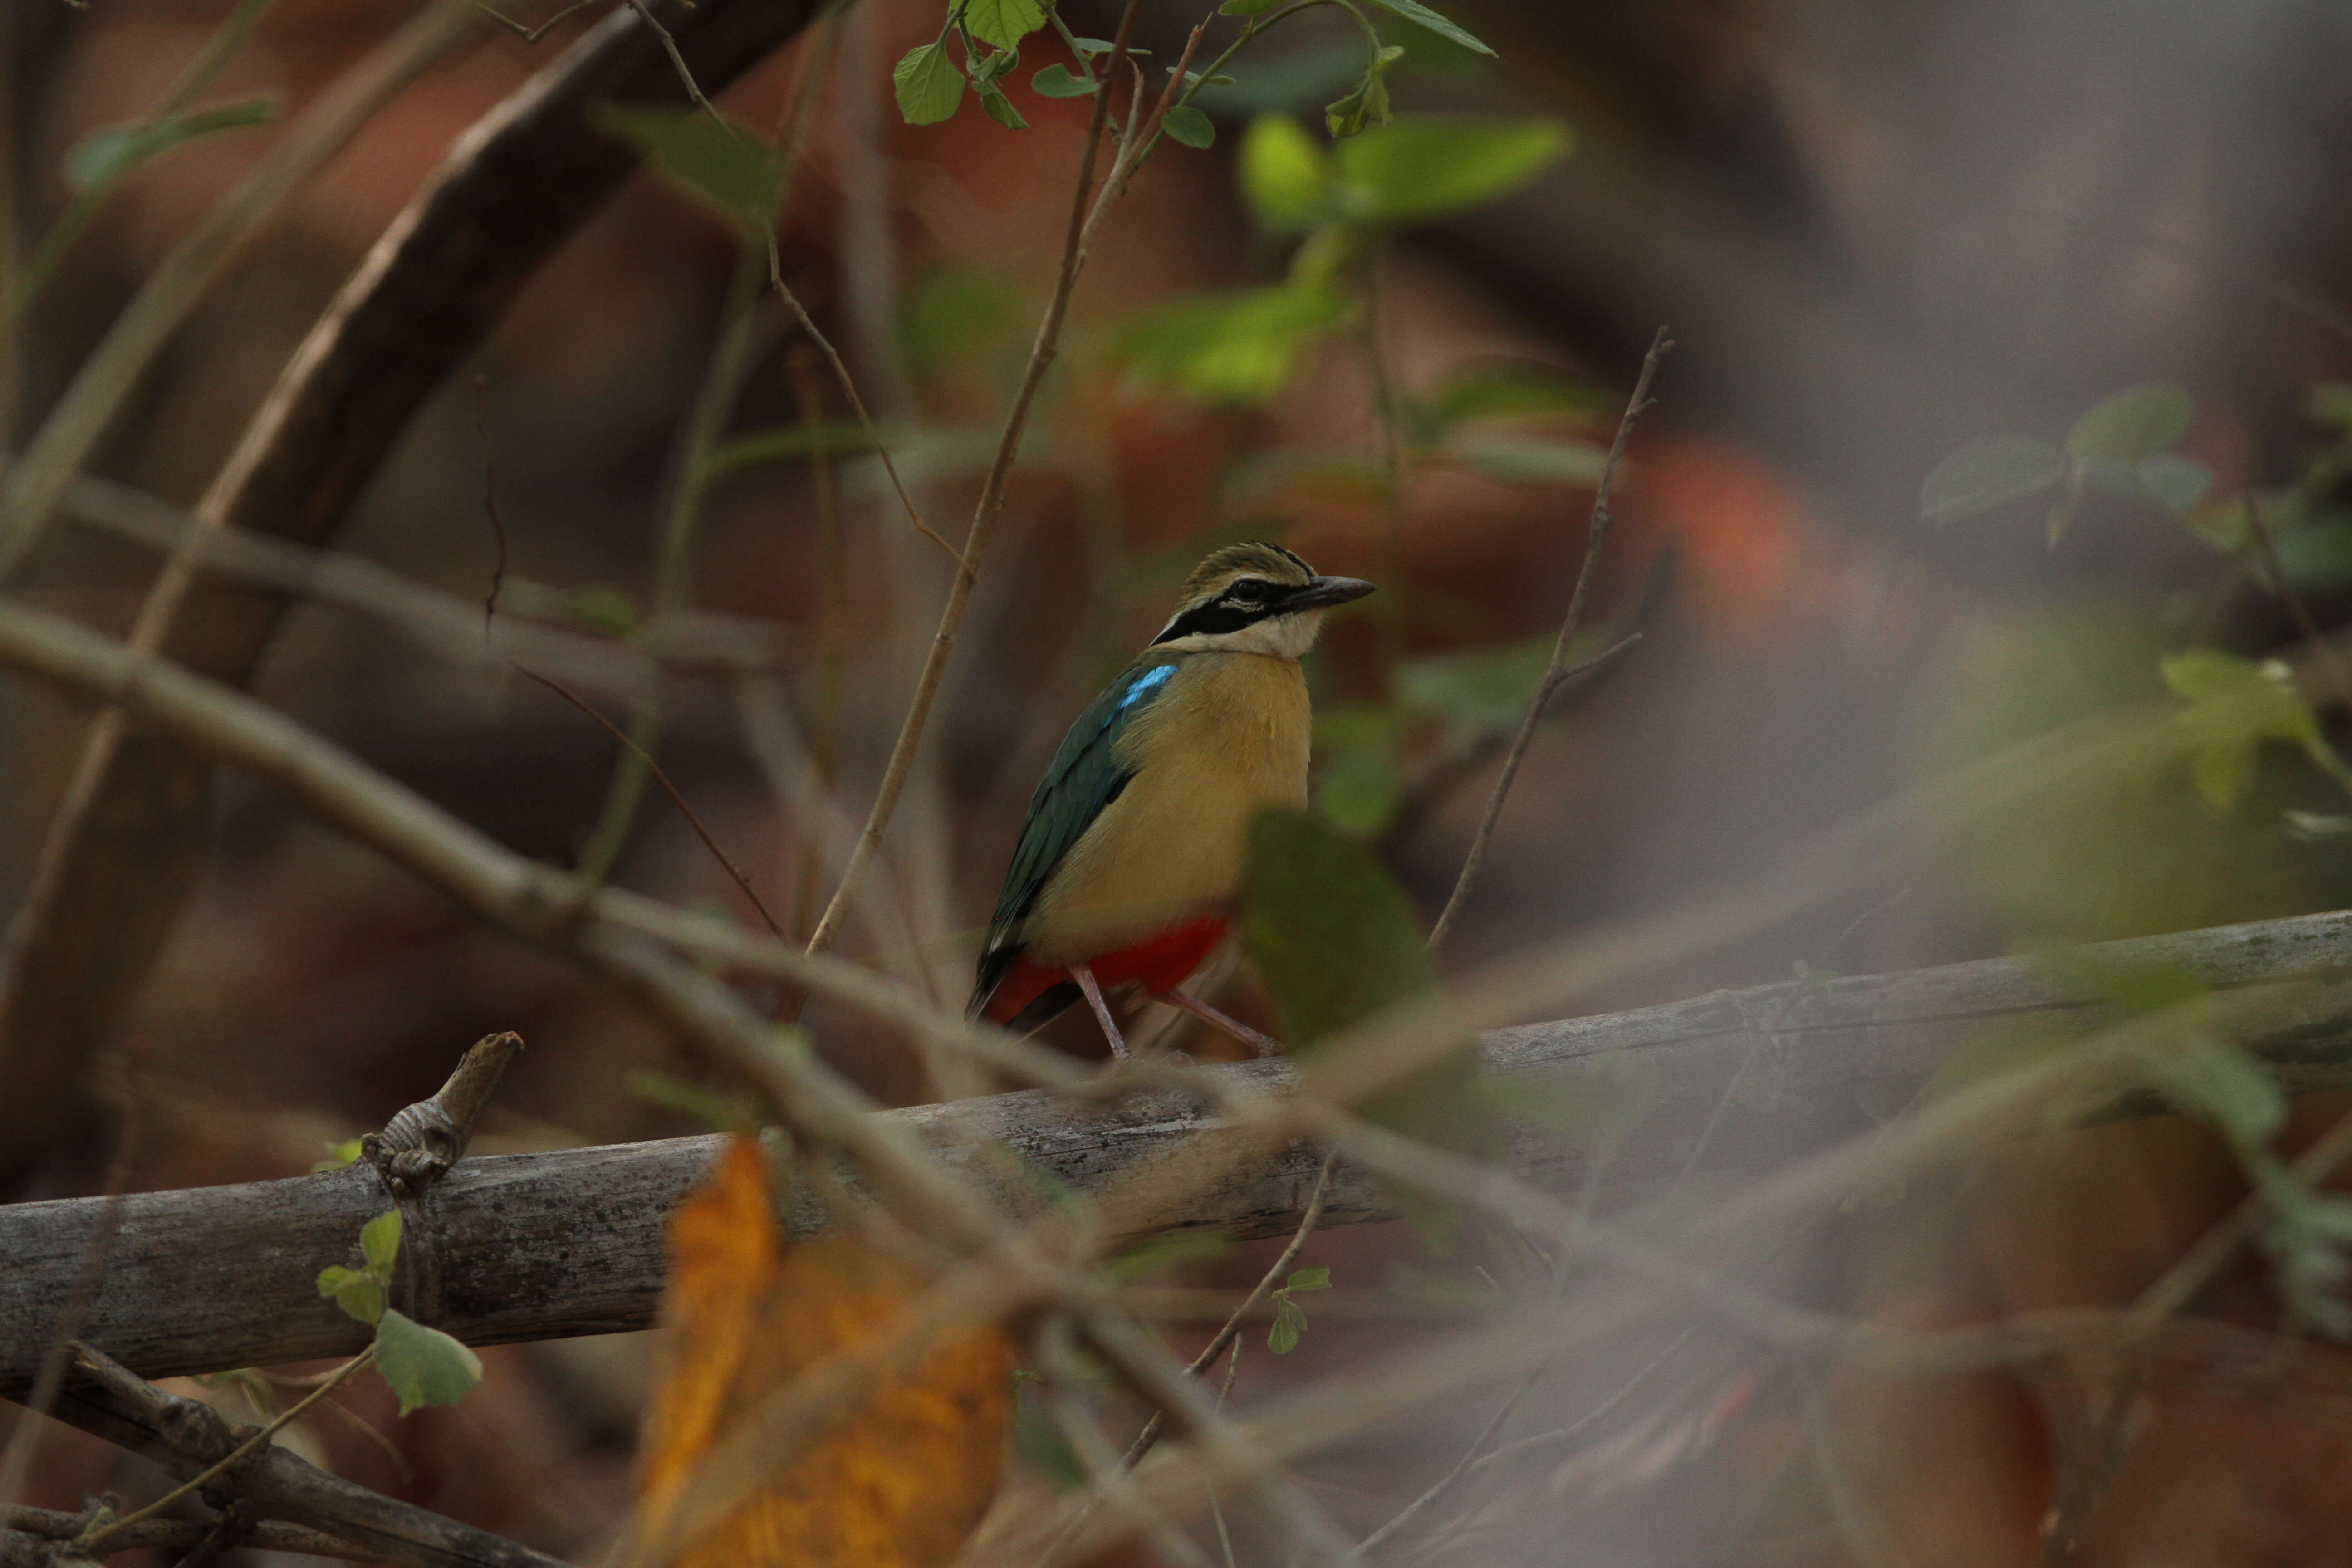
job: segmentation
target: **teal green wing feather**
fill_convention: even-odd
[[[1036,788],[982,951],[971,1007],[976,1014],[1027,944],[1023,928],[1040,894],[1065,857],[1135,775],[1118,752],[1118,742],[1136,718],[1163,695],[1179,665],[1166,658],[1144,661],[1129,668],[1091,703],[1065,736]]]

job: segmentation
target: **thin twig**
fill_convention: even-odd
[[[702,90],[670,31],[651,11],[644,0],[627,0],[627,4],[657,36],[686,93],[694,104],[715,120],[722,119]]]
[[[93,1558],[109,1551],[108,1542],[125,1528],[156,1515],[170,1505],[204,1489],[249,1455],[268,1443],[280,1431],[334,1390],[347,1378],[374,1359],[375,1346],[372,1343],[337,1369],[315,1389],[266,1426],[258,1429],[219,1461],[144,1507],[82,1537],[75,1544],[76,1550]]]
[[[483,0],[472,0],[477,7],[491,20],[528,44],[534,45],[548,33],[572,16],[592,5],[598,0],[573,0],[535,27],[529,27],[499,11]]]
[[[483,456],[483,506],[493,533],[495,558],[483,605],[483,623],[486,640],[491,633],[499,595],[508,569],[509,550],[508,531],[498,503],[495,451],[489,426],[489,394],[488,374],[478,373],[474,380],[479,395],[476,422]]]
[[[1662,356],[1674,346],[1664,325],[1654,336],[1621,418],[1595,492],[1582,561],[1546,673],[1529,702],[1490,795],[1454,888],[1432,931],[1429,946],[1437,947],[1451,931],[1476,878],[1505,802],[1548,702],[1559,686],[1574,673],[1567,665],[1568,652],[1591,589],[1612,521],[1611,505],[1615,479],[1635,421],[1650,405],[1648,392]]]
[[[1087,255],[1086,235],[1113,193],[1109,180],[1091,213],[1088,201],[1095,195],[1094,173],[1108,109],[1108,93],[1097,93],[1083,149],[1058,274],[982,489],[939,624],[867,819],[851,850],[848,863],[806,947],[811,953],[826,952],[837,938],[847,907],[872,860],[905,787],[977,578],[977,568],[992,538],[1038,387],[1057,354],[1060,332]],[[1116,77],[1127,56],[1140,0],[1126,0],[1105,74]]]
[[[2352,677],[2322,631],[2303,597],[2288,582],[2272,530],[2262,517],[2260,497],[2249,492],[2244,502],[2250,531],[2263,555],[2271,581],[2271,591],[2286,610],[2294,625],[2314,649],[2339,702],[2352,708]]]
[[[633,752],[681,813],[708,850],[730,877],[780,942],[790,940],[760,897],[748,878],[726,852],[658,762],[631,737],[592,705],[558,682],[517,664],[516,670],[558,695],[606,731],[621,746]]]

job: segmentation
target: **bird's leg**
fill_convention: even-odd
[[[1130,1056],[1123,1035],[1113,1017],[1101,991],[1089,967],[1081,963],[1069,965],[1069,972],[1082,991],[1107,1037],[1115,1058],[1124,1060]]]
[[[1190,1014],[1217,1030],[1250,1046],[1260,1057],[1268,1058],[1280,1055],[1283,1048],[1280,1043],[1229,1016],[1221,1011],[1181,990],[1154,993],[1155,999]]]

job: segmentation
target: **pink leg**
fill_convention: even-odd
[[[1256,1031],[1181,990],[1154,993],[1156,999],[1192,1015],[1212,1027],[1252,1047],[1261,1058],[1279,1056],[1283,1049],[1280,1043]]]
[[[1129,1053],[1122,1034],[1112,1016],[1097,983],[1089,967],[1082,963],[1070,965],[1069,972],[1082,991],[1108,1042],[1115,1058],[1126,1060]]]

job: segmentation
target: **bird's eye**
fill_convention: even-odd
[[[1266,595],[1267,584],[1259,580],[1244,580],[1234,584],[1228,591],[1227,596],[1237,603],[1244,605],[1252,605],[1263,602]]]

